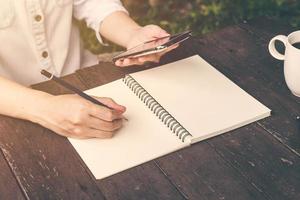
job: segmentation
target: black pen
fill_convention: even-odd
[[[47,71],[43,69],[42,71],[41,69],[41,74],[50,79],[51,81],[51,79],[56,82],[60,84],[62,86],[77,94],[83,98],[91,102],[101,106],[105,107],[109,109],[113,109],[108,106],[102,103],[96,99],[84,93],[84,92],[68,83],[65,81],[61,79],[60,79],[54,75]],[[123,119],[128,120],[127,118],[123,117]]]

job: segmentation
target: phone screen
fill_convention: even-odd
[[[139,45],[119,54],[113,58],[113,61],[122,60],[126,58],[129,58],[142,56],[155,53],[161,52],[168,49],[168,48],[178,44],[189,38],[191,35],[191,31],[188,31],[174,35],[164,37],[155,39],[144,43]]]

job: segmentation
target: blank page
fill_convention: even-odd
[[[270,110],[240,88],[200,57],[196,55],[179,61],[156,68],[131,74],[132,77],[136,80],[170,113],[193,135],[192,142],[196,142],[231,130],[242,126],[270,115]]]
[[[120,79],[111,83],[87,91],[88,94],[95,96],[110,97],[120,104],[126,106],[127,110],[125,116],[129,120],[128,122],[124,121],[124,126],[116,134],[112,139],[90,139],[86,140],[70,139],[69,140],[93,174],[97,179],[101,179],[127,169],[151,160],[182,148],[189,145],[189,143],[184,143],[169,130],[139,99]]]

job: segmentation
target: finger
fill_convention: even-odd
[[[127,58],[121,61],[116,61],[115,65],[121,67],[125,67],[133,65],[141,65],[145,63],[146,62],[153,62],[157,63],[159,62],[161,57],[167,53],[173,50],[174,49],[175,49],[180,45],[175,45],[159,53],[157,53],[149,55],[139,57],[135,58]]]
[[[126,63],[129,63],[127,62],[129,61],[125,62],[126,59],[122,59],[124,60],[117,61],[116,64],[117,66],[121,67],[125,67],[130,66]]]
[[[156,25],[147,25],[149,26],[151,31],[150,30],[150,34],[152,34],[152,37],[163,37],[171,35],[165,31],[165,30],[160,27]]]
[[[155,63],[159,62],[159,57],[156,57],[155,54],[150,55],[144,56],[143,56],[135,58],[125,59],[124,60],[122,64],[121,63],[121,67],[123,67],[135,65],[142,65],[146,62],[155,62]]]
[[[126,59],[116,61],[115,64],[117,66],[121,67],[125,67],[135,65],[141,65],[141,63],[139,63],[137,58],[124,58]]]
[[[91,105],[88,111],[89,115],[90,115],[97,118],[107,121],[111,122],[112,121],[117,119],[121,119],[123,118],[122,113],[116,110],[111,109],[101,106],[99,106],[94,104],[92,105]]]
[[[119,67],[125,67],[123,63],[123,60],[119,60],[114,63],[114,64]]]
[[[122,66],[123,62],[123,60],[117,60],[115,63],[116,66]]]
[[[174,44],[176,45],[171,46],[161,53],[166,53],[171,51],[179,47],[179,44]]]
[[[94,97],[102,103],[110,108],[111,108],[122,113],[124,113],[126,111],[126,107],[121,105],[117,103],[112,99],[107,97]]]
[[[66,126],[63,127],[65,128],[60,128],[59,126],[52,123],[49,123],[47,127],[51,130],[55,132],[57,134],[61,136],[72,138],[81,139],[87,139],[92,137],[81,135],[79,135],[73,134],[71,129]]]
[[[137,65],[141,64],[139,63],[137,58],[127,58],[126,60],[125,58],[123,64],[127,66],[133,65]]]
[[[77,135],[70,133],[66,133],[68,134],[64,135],[65,137],[77,139],[90,139],[94,137],[91,136]]]
[[[93,130],[98,130],[88,126],[90,124],[94,122],[92,122],[87,120],[84,126],[80,125],[75,125],[71,123],[69,124],[65,124],[64,128],[55,127],[59,132],[57,133],[64,136],[77,139],[86,139],[98,137],[101,138],[109,138],[113,136],[113,131],[99,130],[97,131],[102,131],[97,133],[98,135],[99,136],[95,136],[95,131]],[[117,126],[117,125],[118,124],[114,125]],[[117,130],[117,128],[114,129]]]
[[[99,130],[91,128],[82,127],[79,129],[77,130],[81,130],[76,134],[81,133],[78,135],[82,135],[86,136],[90,138],[94,138],[105,139],[112,138],[114,134],[114,132],[108,131]]]
[[[157,54],[151,54],[151,55],[139,57],[138,60],[140,63],[151,62],[153,62],[158,63],[160,59],[160,56]]]
[[[140,63],[138,60],[138,58],[127,58],[123,60],[122,67],[130,66],[135,65],[140,65],[144,63]]]
[[[112,132],[117,130],[121,128],[123,123],[123,121],[122,119],[118,119],[111,122],[104,121],[94,117],[90,116],[88,120],[87,121],[87,127],[99,130],[108,131]]]
[[[163,29],[159,27],[159,29],[160,29],[158,34],[159,36],[157,37],[163,37],[170,36],[170,34]]]

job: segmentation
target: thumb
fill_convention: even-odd
[[[151,31],[153,35],[153,37],[157,37],[157,38],[169,36],[170,34],[165,31],[165,30],[160,27],[156,25],[148,25],[152,31]]]
[[[105,105],[112,109],[117,111],[121,113],[124,113],[126,111],[126,107],[125,107],[121,105],[116,103],[113,99],[106,97],[94,97],[98,100]]]
[[[158,30],[158,37],[163,37],[170,36],[170,34],[166,32],[166,31],[159,27],[157,27],[161,30]]]

